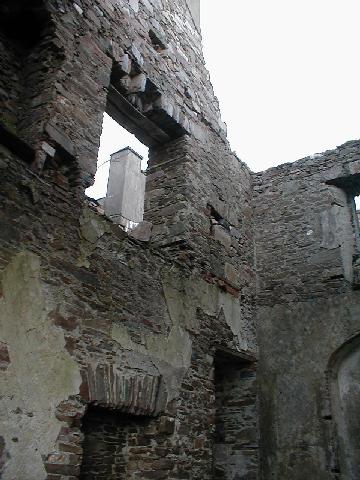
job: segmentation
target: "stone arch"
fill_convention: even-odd
[[[360,478],[360,367],[360,333],[345,342],[332,356],[329,365],[330,393],[332,411],[335,425],[337,444],[337,453],[340,473],[342,478],[349,480],[355,480]]]

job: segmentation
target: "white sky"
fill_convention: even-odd
[[[253,171],[258,171],[335,147],[349,140],[360,138],[360,62],[359,58],[360,38],[360,0],[224,0],[220,3],[210,0],[201,0],[201,19],[205,59],[216,94],[219,98],[222,118],[228,124],[228,137],[232,148]],[[105,120],[99,155],[99,165],[106,162],[99,170],[95,185],[87,190],[87,194],[96,198],[105,196],[109,154],[128,145],[146,157],[146,148],[108,117]]]
[[[202,25],[205,56],[215,92],[219,99],[223,120],[228,124],[228,137],[232,147],[243,160],[256,172],[277,164],[295,160],[311,154],[335,147],[349,140],[360,138],[360,63],[359,58],[360,36],[360,0],[224,0],[220,3],[209,0],[202,0]]]

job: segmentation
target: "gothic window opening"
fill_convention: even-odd
[[[352,271],[352,285],[354,289],[360,289],[360,195],[350,195],[350,203],[352,223],[353,239]],[[360,193],[357,190],[356,193]]]
[[[339,465],[337,466],[342,478],[349,480],[354,480],[359,478],[360,474],[360,378],[359,370],[360,354],[360,336],[356,337],[345,343],[333,356],[331,368],[331,391],[332,409],[335,421],[337,443],[336,448]]]
[[[257,479],[258,463],[257,403],[256,378],[256,371],[254,363],[228,354],[218,353],[215,359],[215,394],[216,410],[215,431],[213,455],[213,469],[214,479],[221,480],[234,480],[242,478]]]

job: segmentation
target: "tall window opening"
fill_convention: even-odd
[[[259,465],[258,452],[256,371],[254,363],[229,354],[225,354],[221,352],[215,358],[215,394],[216,408],[215,431],[213,458],[213,475],[217,480],[256,479]]]
[[[105,213],[117,223],[123,226],[125,230],[129,230],[142,220],[144,208],[145,177],[143,170],[146,164],[147,152],[145,145],[149,147],[157,147],[190,132],[189,127],[189,122],[185,116],[180,115],[180,110],[173,105],[172,101],[163,95],[158,87],[142,70],[137,60],[126,53],[120,56],[113,52],[113,64],[108,88],[106,110],[99,154],[99,165],[97,177],[94,186],[87,190],[88,195],[96,197],[98,202],[103,206]],[[120,125],[128,131],[120,130]],[[110,153],[110,160],[106,166]],[[105,182],[107,187],[105,196]],[[108,181],[105,180],[108,172]]]
[[[358,254],[360,254],[360,226],[359,228],[360,222],[360,195],[356,195],[358,196],[354,196],[353,207],[354,228],[354,230],[356,245]]]
[[[352,284],[353,288],[360,289],[360,230],[359,226],[360,214],[360,174],[355,174],[344,177],[340,177],[329,181],[326,183],[331,186],[331,192],[334,198],[332,205],[332,210],[333,222],[332,231],[334,242],[334,246],[339,246],[341,255],[342,270],[344,278]]]
[[[360,289],[360,195],[355,195],[350,197],[351,199],[351,210],[353,239],[353,244],[352,267],[352,285],[354,289]],[[360,192],[358,189],[356,193]]]
[[[107,216],[127,230],[134,228],[143,218],[145,182],[145,172],[147,167],[148,153],[148,148],[106,113],[104,112],[102,134],[100,140],[97,169],[94,184],[86,190],[86,195],[96,200],[103,209]]]

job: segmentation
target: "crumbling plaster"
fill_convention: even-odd
[[[350,199],[356,189],[359,164],[359,141],[353,141],[316,157],[310,157],[257,174],[259,182],[256,186],[256,248],[258,281],[257,336],[259,347],[259,380],[261,413],[260,417],[262,436],[262,474],[264,479],[272,475],[280,479],[303,479],[304,475],[330,480],[341,470],[342,478],[347,478],[337,460],[341,454],[341,447],[336,443],[339,433],[335,425],[328,383],[328,364],[333,354],[359,331],[359,295],[353,276],[354,260],[357,254],[355,238],[356,234]]]
[[[7,346],[10,359],[8,368],[0,373],[1,409],[2,426],[1,431],[5,444],[5,468],[1,478],[9,480],[24,478],[41,479],[47,478],[42,458],[54,449],[62,423],[56,419],[55,412],[58,405],[72,395],[78,394],[81,381],[78,365],[64,348],[65,342],[62,330],[55,327],[50,314],[55,305],[50,289],[45,287],[41,279],[41,269],[39,257],[29,252],[24,251],[16,255],[1,276],[2,297],[0,301],[0,339]]]
[[[22,480],[78,478],[83,455],[82,418],[93,404],[137,418],[147,416],[152,432],[136,431],[139,453],[133,478],[190,478],[194,480],[212,480],[216,415],[214,369],[222,351],[229,355],[228,368],[243,358],[249,359],[249,398],[260,410],[237,401],[237,424],[228,448],[221,450],[227,480],[235,480],[241,473],[256,478],[337,480],[342,471],[338,461],[337,429],[327,382],[328,363],[334,352],[359,332],[359,261],[349,197],[359,191],[360,143],[354,140],[334,150],[255,174],[231,152],[202,56],[200,36],[186,0],[46,1],[38,1],[51,18],[47,35],[38,30],[36,50],[45,54],[26,56],[26,67],[35,73],[19,82],[14,39],[5,28],[1,35],[2,63],[0,100],[12,122],[0,122],[0,269],[3,273],[3,296],[1,300],[0,373],[5,405],[4,438],[0,438],[0,467],[6,480],[17,475]],[[103,113],[114,100],[118,117],[150,143],[145,200],[145,217],[149,232],[141,242],[110,221],[94,203],[85,198],[84,189],[93,181]],[[21,109],[19,90],[30,92],[25,111]],[[17,6],[16,0],[4,0],[2,6]],[[46,92],[38,98],[38,89],[45,84]],[[226,458],[240,446],[241,454]],[[22,436],[17,433],[23,424],[27,430]],[[128,114],[139,123],[125,122]],[[24,130],[12,126],[23,121]]]

